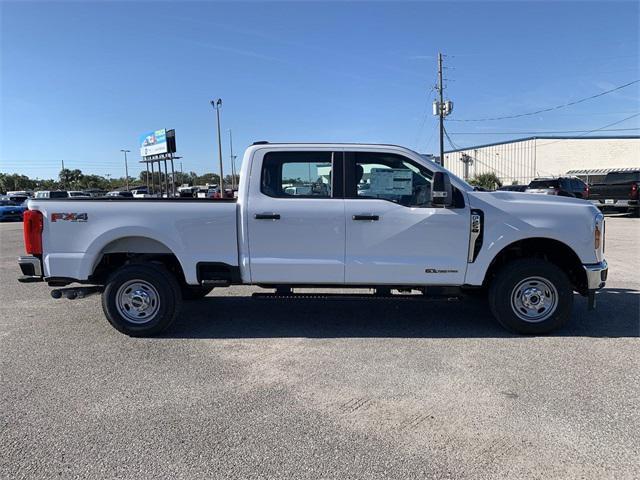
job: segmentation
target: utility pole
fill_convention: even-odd
[[[61,175],[62,185],[63,189],[65,189],[65,175],[64,171],[65,169],[64,164],[64,160],[61,160],[62,167],[61,173],[63,174]]]
[[[468,180],[469,176],[469,166],[473,164],[473,160],[470,156],[465,153],[464,152],[461,156],[461,162],[462,162],[464,166],[464,170],[463,177],[465,181]]]
[[[220,114],[219,112],[222,105],[222,101],[219,97],[217,100],[211,100],[211,106],[215,109],[217,117],[217,129],[218,143],[219,157],[220,179],[219,183],[220,193],[220,198],[224,198],[224,190],[223,169],[222,150],[221,141],[220,118]]]
[[[126,190],[129,191],[129,181],[128,172],[127,153],[131,152],[130,151],[130,150],[121,149],[120,151],[124,153],[125,171],[125,178]]]
[[[439,100],[438,104],[439,124],[439,162],[441,166],[444,166],[444,108],[443,85],[443,77],[442,58],[442,54],[438,52],[438,88]]]
[[[444,118],[452,112],[453,108],[453,102],[448,99],[445,103],[444,96],[443,73],[443,57],[442,53],[438,53],[438,82],[435,87],[438,92],[438,100],[434,101],[433,106],[433,114],[439,116],[439,164],[444,167],[444,135],[445,131],[444,126]]]
[[[235,157],[233,153],[232,132],[231,128],[229,130],[230,154],[231,165],[232,177],[232,190],[235,190],[236,185],[235,182]]]

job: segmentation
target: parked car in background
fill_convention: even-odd
[[[57,190],[53,191],[39,191],[35,192],[35,199],[42,199],[53,198],[58,199],[65,198],[69,198],[69,193],[65,190]]]
[[[132,193],[132,194],[134,198],[145,198],[150,196],[150,194],[147,188],[145,187],[138,187],[140,188],[135,188],[129,191]]]
[[[597,183],[590,186],[590,201],[600,208],[624,211],[628,211],[635,216],[640,216],[639,192],[640,186],[640,169],[635,170],[612,172],[607,173],[602,183]]]
[[[18,220],[22,220],[24,211],[26,211],[26,206],[22,204],[18,204],[8,199],[7,197],[2,197],[4,198],[0,198],[0,221]]]
[[[82,198],[89,198],[92,196],[91,195],[85,192],[81,191],[68,191],[68,196],[71,198],[81,197]]]
[[[9,191],[5,194],[8,196],[16,196],[27,197],[31,198],[34,194],[32,190],[24,190],[22,191]]]
[[[134,198],[142,198],[149,197],[150,193],[148,187],[145,185],[141,185],[139,186],[134,186],[129,189],[129,190],[132,194]]]
[[[515,185],[505,185],[496,189],[499,191],[508,191],[525,192],[529,186],[530,185],[521,185],[517,184]]]
[[[7,195],[2,197],[2,199],[11,201],[12,202],[16,204],[20,205],[26,202],[31,197],[26,195],[18,194],[12,192],[8,192]]]
[[[109,197],[130,198],[134,198],[134,196],[132,192],[125,190],[115,190],[117,191],[112,191],[107,193],[106,196]]]
[[[284,188],[284,194],[292,196],[308,196],[312,195],[312,189],[311,185],[298,185],[296,186],[292,186]]]
[[[197,197],[197,194],[199,190],[199,187],[195,186],[182,186],[177,189],[178,195],[179,197],[184,198],[190,198]]]
[[[97,188],[89,188],[84,190],[84,193],[86,193],[92,197],[100,197],[104,196],[107,192],[105,190]]]
[[[537,178],[530,182],[525,191],[527,193],[532,193],[552,195],[579,198],[585,199],[589,198],[589,186],[583,181],[577,177],[557,177],[555,178]]]
[[[213,187],[205,190],[201,189],[199,190],[197,194],[197,198],[220,198],[220,189],[216,187],[214,189]]]

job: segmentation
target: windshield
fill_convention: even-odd
[[[528,188],[533,189],[557,188],[559,187],[559,180],[555,179],[547,179],[545,180],[534,180],[529,184]]]
[[[622,184],[627,183],[636,182],[640,181],[640,172],[614,172],[606,175],[605,183],[610,184]]]

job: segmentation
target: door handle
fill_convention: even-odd
[[[263,213],[259,214],[255,214],[255,219],[262,220],[277,220],[281,219],[280,214],[272,213]]]
[[[353,215],[353,217],[352,217],[354,221],[378,221],[380,216],[376,215],[366,215],[362,214],[360,215]]]

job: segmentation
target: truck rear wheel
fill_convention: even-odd
[[[523,334],[543,334],[548,333],[560,327],[570,318],[573,302],[573,290],[567,277],[561,269],[552,263],[539,259],[520,259],[507,264],[498,273],[491,284],[489,292],[489,302],[491,310],[501,325],[512,331]]]
[[[102,295],[102,304],[105,315],[112,326],[121,332],[131,336],[139,337],[156,335],[169,327],[176,317],[181,303],[181,291],[178,283],[172,274],[161,265],[150,264],[133,264],[125,266],[117,270],[109,277]]]

